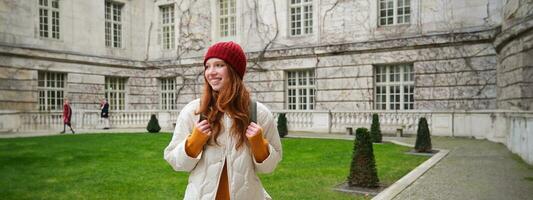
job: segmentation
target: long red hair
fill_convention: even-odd
[[[228,74],[229,79],[228,83],[221,88],[220,91],[213,91],[204,74],[204,80],[203,93],[200,102],[200,106],[196,113],[205,116],[211,126],[211,131],[212,131],[210,140],[216,144],[218,144],[217,139],[223,128],[222,118],[226,112],[233,121],[230,134],[237,139],[236,150],[246,142],[246,130],[249,124],[249,112],[248,107],[250,103],[250,95],[242,80],[230,65],[226,63],[226,66],[229,72]]]

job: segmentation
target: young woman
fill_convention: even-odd
[[[273,171],[282,157],[282,149],[275,121],[271,112],[262,104],[257,102],[257,109],[256,113],[257,123],[251,122],[251,114],[249,108],[251,101],[249,93],[245,87],[243,79],[246,69],[246,57],[241,47],[233,42],[221,42],[213,45],[209,48],[204,58],[204,88],[201,98],[191,102],[182,109],[178,117],[172,140],[164,152],[164,159],[177,171],[185,171],[190,172],[189,180],[185,194],[184,199],[220,199],[247,200],[270,199],[270,197],[264,189],[256,173],[269,173]]]

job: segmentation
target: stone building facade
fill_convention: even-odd
[[[62,97],[70,98],[74,109],[97,110],[99,99],[108,96],[115,110],[178,110],[188,102],[199,97],[202,85],[202,56],[208,46],[216,41],[233,40],[241,44],[247,53],[249,60],[245,79],[255,99],[265,103],[275,110],[340,110],[347,111],[370,110],[494,110],[498,109],[533,110],[532,30],[533,6],[529,0],[474,0],[468,1],[442,0],[292,0],[288,1],[230,0],[212,0],[186,1],[164,0],[145,1],[139,0],[88,1],[76,0],[40,0],[24,1],[0,0],[0,110],[36,111],[60,109]]]

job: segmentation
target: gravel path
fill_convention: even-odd
[[[511,153],[503,144],[495,143],[485,140],[481,140],[462,138],[438,137],[432,137],[432,143],[435,148],[449,149],[449,154],[412,184],[394,198],[396,200],[427,200],[431,199],[440,200],[461,200],[466,199],[493,200],[533,200],[533,166],[527,164],[521,160],[518,156]],[[353,136],[332,134],[290,133],[290,137],[309,137],[324,138],[347,139],[353,140]],[[412,137],[395,138],[384,138],[384,140],[390,139],[410,144],[414,144],[416,138]]]
[[[459,138],[437,137],[432,139],[432,144],[437,148],[450,149],[450,153],[436,165],[423,175],[410,186],[395,197],[396,200],[413,199],[450,199],[459,200],[463,199],[506,200],[514,199],[521,200],[533,199],[533,166],[528,165],[517,156],[513,154],[502,144],[481,140]],[[403,142],[414,144],[415,138],[400,138]]]

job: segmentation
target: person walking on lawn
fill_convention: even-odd
[[[75,132],[72,127],[71,123],[72,111],[71,107],[67,98],[64,99],[63,110],[63,121],[64,127],[63,131],[59,132],[62,134],[65,133],[66,129],[67,124],[74,135],[75,133]]]
[[[274,118],[271,112],[265,105],[251,100],[250,95],[244,84],[243,79],[246,69],[246,57],[241,47],[233,42],[220,42],[211,46],[207,51],[204,57],[204,84],[201,98],[194,100],[186,105],[179,114],[171,141],[164,151],[164,157],[174,170],[190,172],[188,184],[186,188],[184,199],[215,199],[250,200],[271,199],[258,178],[257,173],[269,173],[273,171],[282,158],[282,147]]]

